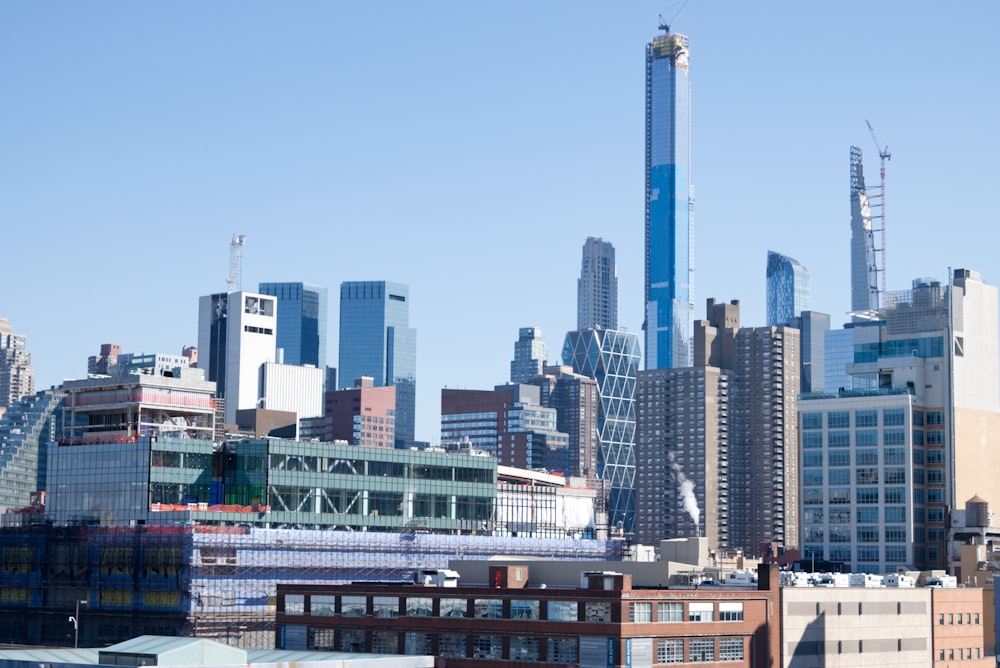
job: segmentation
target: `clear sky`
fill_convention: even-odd
[[[576,284],[585,237],[600,236],[617,246],[621,326],[641,334],[643,304],[644,48],[657,31],[658,14],[671,19],[682,3],[534,2],[54,2],[0,2],[0,220],[3,278],[0,312],[28,341],[40,388],[86,374],[86,360],[104,342],[119,342],[125,351],[175,353],[196,342],[198,296],[226,289],[230,235],[246,233],[242,286],[255,290],[259,281],[307,281],[331,288],[329,360],[336,365],[339,284],[345,280],[394,280],[411,285],[411,325],[418,329],[418,438],[438,442],[441,387],[485,389],[506,381],[519,326],[539,326],[555,361],[576,318]],[[978,269],[988,283],[1000,284],[997,219],[1000,142],[1000,2],[988,0],[952,3],[904,1],[750,2],[691,0],[672,25],[691,39],[695,207],[695,315],[703,316],[705,298],[741,299],[743,325],[763,325],[765,253],[774,249],[797,259],[811,271],[812,307],[842,321],[849,306],[849,145],[862,147],[869,184],[878,177],[877,154],[865,118],[889,150],[887,201],[889,289],[906,289],[917,275],[945,279],[948,266]]]

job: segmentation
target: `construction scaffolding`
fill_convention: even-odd
[[[487,559],[496,555],[571,560],[621,560],[621,542],[559,538],[470,535],[447,535],[413,532],[390,533],[244,527],[165,526],[104,527],[55,527],[42,525],[0,529],[0,642],[42,645],[69,645],[72,629],[65,621],[80,601],[80,641],[82,646],[101,646],[145,634],[197,636],[244,647],[271,648],[274,641],[275,597],[278,583],[337,583],[409,580],[416,568],[446,568],[452,559]]]

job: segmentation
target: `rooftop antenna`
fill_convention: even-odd
[[[887,145],[880,146],[871,123],[866,118],[866,123],[876,146],[880,159],[880,187],[877,195],[869,195],[869,202],[873,199],[877,200],[878,214],[872,216],[873,219],[877,218],[880,224],[877,231],[879,236],[879,244],[875,252],[881,254],[881,266],[879,270],[881,274],[881,298],[880,302],[884,301],[887,294],[886,267],[886,256],[887,252],[886,233],[886,162],[892,158]],[[884,307],[884,303],[880,303]]]
[[[239,235],[233,234],[231,240],[230,259],[229,274],[227,278],[228,293],[238,292],[241,291],[241,276],[242,250],[246,241],[246,235]]]
[[[680,7],[674,14],[669,21],[665,21],[662,14],[659,15],[659,29],[669,33],[672,25],[687,6],[690,0],[684,0],[683,4]]]

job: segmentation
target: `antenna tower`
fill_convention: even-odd
[[[238,235],[234,234],[231,240],[230,257],[229,274],[227,278],[228,293],[239,292],[241,289],[242,249],[246,241],[246,235]]]
[[[887,290],[886,271],[886,255],[887,251],[886,236],[886,162],[892,158],[887,146],[880,146],[871,123],[866,118],[866,123],[876,146],[880,159],[880,183],[877,194],[869,194],[869,204],[872,210],[873,231],[875,235],[875,248],[877,268],[881,278],[880,301],[880,306],[885,306]]]

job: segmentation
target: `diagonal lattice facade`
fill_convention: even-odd
[[[609,524],[615,527],[619,521],[626,532],[634,531],[635,506],[634,493],[635,467],[635,385],[640,356],[638,335],[618,330],[586,329],[568,332],[565,339],[562,356],[563,362],[572,366],[574,372],[595,379],[598,384],[600,399],[598,422],[600,441],[598,473],[610,486],[609,509]]]

